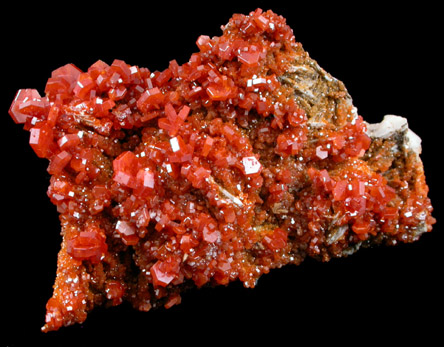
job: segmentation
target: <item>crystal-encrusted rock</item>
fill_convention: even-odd
[[[296,41],[284,18],[272,12],[258,9],[248,15],[234,14],[219,37],[199,36],[196,42],[198,50],[183,66],[172,60],[164,71],[152,71],[117,59],[109,64],[99,60],[84,72],[69,63],[52,72],[42,97],[36,89],[23,89],[18,92],[9,111],[12,118],[30,132],[30,144],[37,156],[48,159],[51,178],[48,195],[60,214],[63,237],[53,295],[47,304],[45,332],[83,321],[94,306],[104,304],[117,305],[127,300],[137,309],[145,311],[158,306],[169,308],[181,302],[180,294],[184,287],[227,284],[238,279],[247,287],[254,287],[258,278],[272,269],[289,264],[300,264],[307,256],[322,260],[349,255],[364,245],[412,242],[431,229],[434,221],[420,155],[420,139],[409,129],[404,118],[389,115],[379,124],[367,124],[357,112],[344,85],[319,67]]]

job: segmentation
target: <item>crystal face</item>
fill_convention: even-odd
[[[197,51],[182,66],[172,59],[164,71],[154,71],[116,59],[109,64],[99,60],[84,71],[69,63],[52,72],[42,97],[36,89],[19,89],[8,112],[13,120],[30,132],[29,142],[36,155],[49,161],[48,171],[51,176],[48,196],[59,212],[63,237],[53,295],[47,304],[45,332],[83,321],[94,306],[104,304],[116,305],[128,300],[136,309],[145,311],[158,306],[169,308],[180,303],[182,290],[191,286],[222,285],[238,280],[246,287],[254,287],[258,278],[272,269],[289,264],[300,264],[307,256],[322,260],[349,255],[365,244],[412,242],[433,228],[434,218],[418,150],[419,142],[401,118],[388,118],[379,125],[368,125],[357,112],[343,84],[322,70],[295,39],[284,18],[272,12],[259,9],[246,15],[234,14],[219,37],[200,36],[196,39]]]

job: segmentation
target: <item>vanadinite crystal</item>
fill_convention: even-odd
[[[35,89],[19,89],[9,111],[12,118],[30,132],[30,144],[38,157],[48,158],[51,177],[48,195],[60,214],[63,237],[53,295],[47,304],[45,332],[85,320],[88,312],[97,304],[117,305],[127,300],[138,310],[146,311],[159,306],[169,308],[181,302],[180,292],[191,286],[224,285],[239,279],[247,287],[254,287],[259,276],[287,264],[299,264],[308,256],[325,261],[353,253],[361,246],[415,241],[423,233],[431,230],[434,220],[420,157],[420,139],[408,128],[405,118],[387,115],[380,124],[368,124],[358,114],[344,85],[326,72],[304,51],[281,16],[258,9],[248,15],[234,14],[219,37],[197,37],[198,52],[181,66],[173,59],[164,71],[152,71],[115,59],[110,65],[99,60],[84,72],[71,63],[53,71],[46,85],[44,97]]]

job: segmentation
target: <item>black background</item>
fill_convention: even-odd
[[[442,28],[439,24],[437,8],[424,1],[395,4],[388,2],[357,2],[353,5],[321,4],[317,2],[277,1],[247,2],[165,2],[155,5],[149,2],[55,3],[51,6],[38,2],[31,5],[21,3],[2,10],[1,32],[2,46],[1,82],[2,86],[1,145],[1,171],[3,198],[0,236],[1,256],[1,306],[0,346],[44,345],[81,346],[97,345],[101,341],[117,342],[124,339],[126,346],[185,343],[202,344],[263,342],[314,345],[329,343],[397,342],[419,338],[423,346],[438,337],[443,321],[442,247],[443,241],[441,163],[443,155],[441,128],[442,110]],[[19,88],[37,88],[42,95],[50,71],[71,62],[84,70],[99,59],[109,63],[116,59],[153,70],[164,70],[172,58],[183,64],[196,49],[195,41],[200,34],[221,35],[220,26],[227,23],[233,12],[248,13],[258,7],[273,10],[286,18],[298,41],[325,70],[344,82],[360,114],[369,122],[379,122],[385,113],[406,116],[410,126],[423,140],[423,161],[437,223],[432,232],[424,235],[416,243],[362,250],[350,257],[321,264],[309,259],[301,265],[282,268],[262,277],[255,289],[244,289],[240,283],[218,288],[194,290],[183,295],[182,304],[169,310],[162,309],[145,313],[138,312],[126,305],[110,309],[95,309],[84,323],[47,334],[39,332],[44,320],[46,302],[51,295],[60,243],[58,214],[46,195],[49,179],[46,160],[38,159],[28,144],[29,135],[6,114],[16,92]]]

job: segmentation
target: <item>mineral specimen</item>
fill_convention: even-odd
[[[47,305],[45,332],[84,321],[95,305],[119,305],[126,299],[138,310],[146,311],[159,306],[169,308],[181,302],[181,292],[187,288],[227,284],[238,279],[247,287],[254,287],[259,276],[287,264],[299,264],[308,256],[324,261],[352,254],[362,246],[414,241],[431,229],[434,220],[421,160],[421,140],[408,128],[406,119],[389,114],[378,124],[367,124],[357,112],[344,85],[321,68],[296,41],[284,18],[272,12],[258,9],[248,15],[234,14],[219,37],[200,36],[197,40],[198,51],[183,66],[172,60],[164,71],[151,71],[116,59],[110,65],[99,60],[84,72],[71,63],[56,69],[47,81],[44,97],[35,89],[19,89],[9,111],[12,118],[30,132],[30,144],[37,156],[49,160],[48,171],[51,175],[48,196],[59,212],[63,236],[53,294]]]

